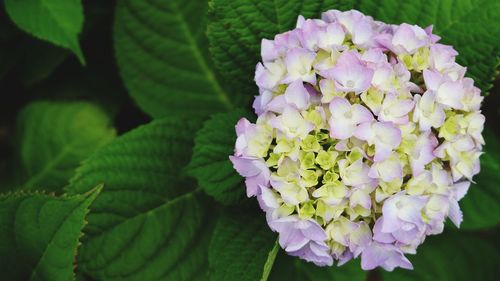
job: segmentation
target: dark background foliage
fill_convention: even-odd
[[[78,40],[76,46],[69,36],[46,35],[51,17],[43,13],[55,7],[69,15],[58,23],[78,22],[68,7],[81,4],[76,0],[46,0],[46,7],[35,0],[6,0],[0,2],[0,280],[277,280],[495,280],[500,262],[500,164],[499,133],[500,78],[497,74],[500,51],[500,4],[495,0],[398,1],[394,0],[361,1],[277,0],[270,1],[240,0],[153,0],[82,1],[83,26],[73,34]],[[444,234],[429,238],[411,258],[415,271],[397,270],[391,273],[382,271],[362,272],[357,260],[339,268],[320,268],[285,255],[276,244],[276,235],[269,230],[254,200],[245,200],[242,180],[233,170],[227,158],[234,142],[234,123],[242,116],[250,116],[250,102],[256,92],[252,74],[259,55],[260,40],[292,28],[298,14],[314,18],[329,7],[344,10],[355,8],[384,21],[393,23],[408,22],[422,25],[435,24],[435,32],[460,51],[459,62],[468,66],[470,75],[486,96],[483,107],[487,122],[485,154],[482,158],[482,171],[469,193],[460,204],[464,212],[463,229],[447,226]]]

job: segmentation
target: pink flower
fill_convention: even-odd
[[[345,36],[345,32],[344,31],[340,25],[336,23],[329,23],[323,31],[319,33],[319,41],[318,46],[324,50],[328,50],[338,48],[340,49],[344,40]]]
[[[391,43],[395,52],[398,54],[403,53],[407,53],[412,54],[416,52],[420,48],[428,45],[431,43],[431,39],[425,30],[420,27],[416,25],[410,25],[403,22],[396,30],[392,39]]]
[[[364,163],[362,157],[350,164],[346,159],[342,159],[338,161],[339,171],[343,183],[347,185],[355,187],[373,183],[373,179],[369,177],[369,171],[370,167],[365,163]]]
[[[409,119],[408,114],[414,107],[414,101],[408,98],[400,98],[395,95],[386,95],[382,104],[380,112],[377,118],[381,121],[389,121],[395,124],[403,125],[408,123]]]
[[[410,226],[423,227],[424,223],[421,214],[421,212],[427,201],[425,197],[421,196],[412,196],[399,193],[388,198],[384,203],[382,210],[382,214],[384,218],[381,229],[382,232],[387,233],[391,233],[406,228],[407,230]]]
[[[375,151],[374,160],[375,162],[382,161],[388,158],[392,150],[396,148],[400,145],[401,141],[401,130],[391,122],[365,122],[358,126],[354,132],[354,136],[359,139],[367,141],[371,145],[375,145]]]
[[[255,79],[256,83],[261,89],[265,89],[270,90],[276,87],[284,77],[285,71],[284,65],[279,61],[276,62],[258,63],[256,68]]]
[[[310,95],[304,86],[302,80],[297,80],[289,84],[284,94],[276,97],[268,104],[267,109],[275,112],[282,113],[285,107],[291,106],[298,110],[303,110],[307,109],[310,105]]]
[[[242,176],[246,178],[245,182],[247,189],[247,196],[252,197],[258,195],[260,191],[259,185],[265,186],[269,185],[270,176],[270,172],[264,161],[262,159],[258,158],[245,157],[229,156],[229,158],[233,164],[234,169]]]
[[[384,160],[375,161],[372,165],[368,174],[368,176],[375,179],[379,179],[385,182],[390,182],[396,179],[403,178],[403,166],[399,158],[399,154],[395,152],[391,152]]]
[[[388,271],[394,270],[394,268],[399,267],[407,269],[413,269],[411,262],[404,256],[402,251],[397,247],[391,244],[385,244],[374,241],[362,252],[361,259],[361,266],[363,270],[371,270],[379,266],[383,268]]]
[[[436,102],[436,95],[434,91],[427,91],[422,95],[415,95],[414,98],[416,105],[413,116],[413,121],[418,123],[421,131],[430,131],[431,127],[435,128],[439,128],[444,122],[446,117],[443,108],[440,104]]]
[[[423,75],[425,83],[427,90],[434,91],[436,94],[436,101],[446,107],[457,109],[463,109],[464,107],[462,103],[462,100],[465,94],[465,91],[461,81],[453,81],[450,79],[437,72],[432,71],[428,70],[424,70]]]
[[[326,78],[335,80],[337,89],[346,92],[354,92],[358,94],[365,91],[369,88],[374,72],[373,70],[369,68],[360,60],[359,55],[356,51],[344,51],[338,59],[335,67],[330,70],[324,71],[320,74]]]
[[[266,39],[262,39],[261,44],[261,56],[264,62],[269,62],[274,60],[278,58],[279,56],[279,52],[277,46],[276,46],[274,41]]]
[[[316,54],[312,52],[305,49],[296,48],[288,51],[286,56],[285,61],[287,73],[285,77],[283,78],[282,83],[289,84],[297,80],[301,80],[312,84],[316,84],[316,75],[312,67]]]
[[[330,134],[333,138],[342,139],[346,139],[352,136],[355,130],[360,123],[367,122],[373,120],[373,116],[371,112],[365,107],[361,105],[357,104],[351,105],[347,99],[338,97],[335,97],[331,102],[329,107],[332,114],[332,116],[329,121],[330,129]]]
[[[333,10],[323,13],[322,19],[309,19],[299,16],[295,29],[275,36],[273,40],[264,39],[261,43],[262,62],[256,66],[255,80],[260,92],[252,104],[258,116],[255,125],[243,118],[236,125],[237,137],[234,156],[229,156],[236,171],[246,178],[247,196],[256,196],[271,229],[279,233],[279,244],[289,255],[296,256],[321,266],[332,265],[335,260],[340,265],[361,255],[362,269],[369,270],[379,267],[392,271],[396,266],[411,270],[412,266],[404,254],[414,254],[426,236],[441,233],[447,216],[458,227],[464,218],[457,202],[463,197],[480,168],[479,159],[484,142],[482,135],[485,119],[480,110],[483,97],[471,78],[465,77],[466,68],[455,61],[457,54],[453,47],[436,43],[441,37],[432,34],[432,26],[424,28],[404,23],[399,25],[385,24],[354,10],[344,12]]]
[[[314,130],[314,124],[304,119],[304,118],[298,110],[290,106],[286,106],[283,110],[282,115],[272,117],[269,121],[270,126],[278,130],[289,138],[291,139],[298,138],[302,139],[306,137],[310,131]]]
[[[267,90],[262,90],[260,91],[260,95],[256,96],[254,101],[252,105],[257,115],[260,115],[266,112],[267,110],[268,105],[271,101],[273,99],[273,95],[271,91]]]
[[[325,243],[327,236],[322,227],[315,221],[311,219],[303,220],[296,215],[269,221],[269,225],[271,229],[279,233],[279,243],[282,248],[291,255],[300,257],[308,261],[310,261],[320,266],[331,266],[333,263],[333,259],[329,253],[329,248]]]
[[[425,169],[425,165],[429,164],[435,157],[434,152],[435,149],[438,145],[438,141],[434,134],[430,131],[425,132],[427,133],[422,133],[417,139],[414,145],[409,158],[413,176],[418,176]]]
[[[453,67],[455,62],[455,58],[458,54],[452,46],[445,45],[441,44],[434,44],[436,45],[431,45],[430,50],[430,64],[434,69],[438,71],[442,71],[449,67]]]

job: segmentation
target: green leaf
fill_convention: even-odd
[[[498,147],[499,141],[492,131],[487,129],[483,133],[486,143],[483,149],[484,154],[481,157],[481,172],[473,179],[477,182],[471,186],[467,194],[459,203],[463,212],[464,218],[461,228],[468,229],[475,229],[493,227],[500,223],[500,190],[497,185],[500,181],[500,148]]]
[[[2,279],[7,280],[34,280],[63,281],[74,280],[74,261],[85,221],[85,217],[88,212],[88,208],[98,195],[102,187],[98,187],[83,195],[55,197],[47,194],[18,192],[0,196],[0,252]]]
[[[345,264],[339,267],[335,266],[329,267],[319,267],[311,263],[305,262],[301,260],[296,260],[295,263],[298,270],[302,272],[307,279],[305,280],[316,281],[324,280],[327,281],[363,281],[367,278],[368,272],[362,270],[361,267],[359,257],[358,259],[352,260]]]
[[[208,27],[208,35],[211,50],[215,63],[224,76],[226,82],[234,82],[233,88],[254,94],[258,92],[252,78],[256,64],[260,59],[260,43],[263,38],[271,39],[277,34],[293,28],[298,15],[318,18],[322,12],[332,8],[342,10],[356,9],[381,21],[397,24],[404,22],[426,26],[434,23],[435,28],[434,32],[443,37],[442,42],[453,45],[459,52],[458,62],[468,67],[468,74],[484,92],[489,89],[499,63],[500,47],[496,39],[500,37],[500,2],[484,0],[458,1],[436,1],[416,0],[403,2],[395,0],[358,1],[354,0],[323,1],[309,0],[293,1],[281,0],[269,1],[233,0],[213,0]]]
[[[292,29],[295,25],[299,14],[308,17],[317,17],[324,11],[335,6],[333,1],[304,0],[298,1],[283,0],[263,1],[241,0],[212,0],[209,12],[209,21],[207,34],[210,44],[210,51],[217,67],[227,82],[231,85],[232,89],[240,91],[250,96],[256,95],[258,91],[254,81],[255,66],[260,60],[260,43],[263,38],[272,38],[277,34]]]
[[[82,30],[84,19],[83,9],[80,0],[4,0],[7,13],[19,28],[39,39],[45,40],[54,44],[70,50],[77,56],[82,64],[86,64],[78,41],[78,35]]]
[[[111,121],[101,108],[91,103],[83,102],[49,102],[42,101],[32,103],[23,109],[18,117],[18,132],[20,160],[23,174],[19,185],[25,189],[37,188],[41,186],[49,190],[56,190],[65,185],[81,162],[92,154],[96,149],[112,140],[115,136],[115,130],[111,125]],[[97,185],[94,184],[86,188]]]
[[[368,272],[362,270],[359,259],[352,260],[345,264],[339,267],[334,265],[330,267],[319,267],[313,264],[299,259],[299,258],[290,256],[284,251],[280,251],[269,280],[274,281],[279,281],[283,280],[292,281],[357,281],[372,280],[367,278]]]
[[[206,116],[214,112],[231,109],[237,100],[237,95],[231,96],[223,88],[222,84],[218,81],[207,52],[205,32],[207,1],[191,0],[151,0],[145,1],[123,0],[117,2],[115,14],[114,39],[117,63],[124,82],[130,94],[143,111],[154,117],[171,116]]]
[[[78,258],[79,270],[97,280],[173,280],[178,281],[204,280],[207,266],[207,251],[211,227],[209,216],[215,214],[206,209],[199,192],[188,178],[180,173],[191,157],[192,141],[198,121],[173,118],[154,121],[127,133],[101,149],[92,156],[79,168],[68,189],[72,193],[86,192],[88,184],[103,182],[106,187],[92,206],[92,210],[88,217],[89,223],[84,231],[86,236]]]
[[[498,265],[500,262],[500,254],[491,243],[484,239],[480,239],[470,234],[447,233],[439,236],[430,237],[420,246],[416,255],[407,255],[414,267],[413,271],[401,269],[397,269],[392,272],[382,272],[383,281],[432,281],[436,280],[445,281],[497,280]]]
[[[239,119],[249,115],[248,113],[242,110],[237,110],[227,113],[222,113],[214,115],[206,122],[201,130],[196,135],[193,156],[187,168],[188,174],[196,178],[200,186],[208,194],[223,204],[228,205],[241,202],[245,197],[245,188],[242,177],[237,174],[232,165],[228,156],[233,154],[234,147],[236,139],[235,125]]]
[[[219,220],[215,228],[211,244],[209,249],[210,281],[234,280],[247,281],[266,281],[272,268],[279,246],[277,242],[276,235],[270,230],[262,213],[256,209],[252,212],[246,213],[239,211],[227,209]]]

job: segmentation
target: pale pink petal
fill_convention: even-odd
[[[275,46],[274,41],[266,39],[262,39],[261,44],[261,55],[264,62],[275,60],[279,55],[277,51]]]
[[[340,117],[344,115],[345,113],[350,111],[351,107],[351,105],[347,99],[339,97],[334,97],[330,103],[329,108],[331,112],[334,117]]]
[[[375,153],[373,161],[377,162],[383,161],[389,157],[392,152],[392,147],[382,144],[378,144],[380,145],[376,145]]]
[[[356,129],[356,125],[349,121],[345,119],[332,120],[332,118],[329,123],[330,123],[330,136],[337,139],[342,139],[340,140],[346,139],[352,136],[355,129]]]
[[[229,158],[233,164],[233,166],[235,169],[241,176],[246,177],[250,177],[258,175],[261,171],[260,167],[255,163],[263,160],[259,158],[249,158],[241,157],[229,156]]]
[[[370,144],[371,142],[375,136],[375,133],[373,129],[372,131],[372,123],[370,122],[364,122],[357,126],[357,127],[353,134],[355,137],[361,140],[369,141]]]
[[[238,136],[244,133],[247,129],[247,128],[251,126],[250,120],[249,122],[246,118],[241,118],[237,123],[235,127],[236,131],[236,132]]]
[[[366,20],[362,20],[355,23],[352,34],[352,42],[356,45],[363,47],[365,47],[369,46],[374,33],[372,23]]]
[[[443,80],[440,74],[433,71],[432,71],[425,69],[423,72],[424,81],[426,86],[427,90],[430,90],[437,91]]]
[[[383,268],[388,271],[394,270],[394,268],[399,267],[407,269],[414,269],[410,262],[403,254],[401,250],[391,244],[384,244],[373,241],[362,253],[361,258],[361,266],[363,270],[371,270],[379,266]]]
[[[450,205],[448,216],[453,223],[458,227],[460,227],[460,225],[463,219],[463,215],[461,210],[460,209],[458,202],[454,200],[451,200]]]
[[[397,27],[391,42],[394,47],[394,51],[397,53],[408,53],[412,54],[419,48],[429,44],[430,43],[430,39],[426,32],[420,27],[415,25],[411,25],[404,23]]]
[[[357,124],[363,123],[364,122],[368,122],[374,120],[373,114],[372,114],[370,110],[363,106],[359,104],[354,104],[352,107],[352,121]]]
[[[309,106],[309,94],[307,90],[305,88],[302,81],[300,80],[296,80],[296,81],[291,83],[287,88],[284,94],[285,99],[287,103],[294,106],[299,110],[304,110],[308,108]]]
[[[382,232],[382,226],[384,221],[384,217],[382,215],[376,222],[373,228],[373,239],[376,241],[383,243],[393,243],[395,240],[393,236],[389,233]]]
[[[359,54],[354,51],[344,51],[339,58],[335,67],[330,71],[324,72],[324,77],[335,80],[337,88],[342,91],[349,92],[354,92],[358,94],[367,90],[370,86],[374,71],[363,64],[359,58]]]
[[[435,43],[441,39],[441,37],[432,33],[433,29],[433,25],[430,25],[424,29],[428,36],[429,36],[432,43]]]
[[[439,86],[437,93],[437,101],[442,104],[449,106],[456,109],[463,109],[463,105],[461,101],[465,93],[463,86],[458,82],[446,82]]]
[[[264,90],[260,95],[256,97],[252,105],[256,114],[259,115],[263,114],[267,109],[268,104],[270,103],[273,97],[272,91]]]
[[[274,97],[267,105],[266,109],[277,113],[283,113],[283,112],[285,108],[288,104],[284,95],[279,95],[281,96]]]
[[[471,184],[469,181],[465,181],[457,183],[456,182],[453,186],[453,189],[454,197],[457,201],[462,199],[466,194]]]

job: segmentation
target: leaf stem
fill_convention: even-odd
[[[276,239],[276,240],[273,247],[271,251],[269,252],[268,257],[264,265],[261,281],[267,281],[274,264],[278,251],[280,248],[278,241],[278,239]]]

